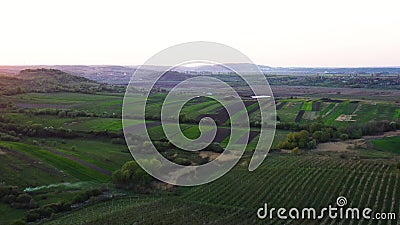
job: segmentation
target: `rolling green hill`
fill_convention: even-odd
[[[12,76],[4,75],[0,76],[0,85],[2,88],[0,94],[11,95],[20,93],[39,92],[62,92],[60,91],[69,92],[94,93],[100,91],[123,91],[115,86],[95,82],[82,77],[72,75],[59,70],[51,69],[27,69],[21,71],[18,75]]]

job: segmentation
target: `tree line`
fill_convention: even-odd
[[[358,139],[363,137],[361,136],[376,135],[381,134],[390,131],[394,131],[400,129],[400,124],[396,122],[382,121],[373,121],[365,124],[354,124],[350,126],[337,128],[338,127],[330,126],[326,125],[321,122],[318,122],[310,124],[305,124],[287,123],[279,125],[281,129],[285,128],[289,130],[295,131],[288,134],[285,140],[281,141],[278,145],[278,148],[285,149],[293,149],[297,148],[302,149],[312,149],[316,148],[317,144],[325,142],[334,141],[353,139]]]

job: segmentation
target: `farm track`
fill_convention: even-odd
[[[219,109],[216,114],[203,114],[199,115],[196,119],[196,121],[200,121],[201,119],[205,117],[209,117],[213,119],[219,125],[221,125],[228,121],[230,117],[228,112],[224,106],[223,108]],[[246,108],[252,105],[257,103],[257,101],[243,101],[244,104]],[[239,107],[242,102],[237,102],[230,106],[231,108],[235,109]],[[252,111],[247,113],[249,114],[258,110],[260,108],[258,107],[253,108],[255,109],[249,110]],[[238,113],[240,112],[235,112]],[[235,115],[230,115],[233,116]]]
[[[70,109],[78,105],[76,104],[52,104],[34,103],[15,103],[15,106],[19,108],[33,109],[38,108],[42,109],[44,108],[61,109]]]
[[[252,140],[258,136],[260,132],[258,131],[250,131],[249,134],[247,143],[246,141],[247,135],[242,136],[238,141],[237,144],[247,144],[251,142]]]
[[[258,103],[256,102],[251,105],[256,104],[257,104],[257,106],[248,111],[248,115],[249,115],[255,112],[260,110],[260,107]]]
[[[126,128],[126,131],[129,132],[137,133],[145,131],[144,130],[144,128],[142,124],[135,124],[137,125],[133,125]],[[146,123],[146,128],[149,129],[154,127],[162,125],[160,121],[154,121],[152,122]]]
[[[224,128],[218,127],[217,129],[217,133],[213,141],[214,142],[220,143],[224,141],[228,136],[229,138],[231,131],[230,133],[230,129],[226,128]]]
[[[300,122],[305,112],[304,110],[300,110],[295,119],[296,124],[297,123],[301,123]]]
[[[314,101],[312,105],[312,111],[320,111],[321,107],[321,102],[317,101],[317,102]]]
[[[286,102],[282,102],[276,106],[276,110],[280,110],[288,103]]]

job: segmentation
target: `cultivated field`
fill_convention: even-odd
[[[276,102],[277,128],[271,151],[261,166],[252,172],[248,172],[248,165],[257,144],[261,127],[260,113],[268,107],[260,108],[256,101],[247,95],[241,96],[246,109],[230,117],[221,104],[210,98],[200,97],[186,103],[179,116],[181,130],[186,137],[194,139],[200,136],[198,122],[205,117],[212,117],[217,122],[217,133],[213,144],[200,152],[188,152],[178,149],[167,140],[160,119],[160,110],[166,95],[164,90],[156,91],[148,99],[146,109],[146,122],[149,135],[161,154],[176,163],[184,165],[200,165],[217,158],[230,139],[230,122],[242,120],[247,112],[250,120],[250,138],[243,158],[235,168],[220,179],[205,185],[194,187],[172,187],[153,180],[144,190],[133,186],[143,182],[136,180],[125,187],[117,182],[116,174],[134,180],[138,170],[128,163],[133,159],[126,145],[121,120],[123,97],[120,87],[111,87],[96,83],[88,85],[93,89],[85,90],[88,81],[84,80],[83,86],[76,90],[68,86],[36,85],[44,89],[27,89],[28,93],[9,87],[0,100],[0,224],[23,224],[27,222],[57,224],[157,224],[161,221],[166,224],[376,224],[370,221],[342,221],[325,219],[314,221],[259,220],[256,216],[257,209],[267,203],[272,207],[315,207],[319,209],[335,203],[337,197],[345,196],[351,206],[370,207],[375,212],[391,212],[400,213],[400,141],[397,130],[400,119],[399,90],[391,90],[311,87],[297,86],[273,86]],[[128,130],[132,131],[134,143],[131,147],[139,150],[150,144],[143,141],[141,121],[133,114],[127,120]],[[138,106],[143,94],[138,91],[130,96],[126,105],[133,108]],[[233,146],[246,143],[244,136],[238,138]],[[398,221],[382,221],[378,224],[398,224]],[[211,127],[205,126],[205,132],[211,132]],[[226,96],[228,105],[231,96]]]
[[[305,207],[312,205],[319,209],[335,203],[337,196],[346,196],[350,204],[361,208],[369,206],[378,211],[393,211],[398,212],[400,208],[399,196],[400,192],[398,185],[400,178],[393,165],[373,160],[360,160],[342,159],[330,156],[284,156],[272,155],[263,163],[262,167],[252,173],[248,172],[246,167],[248,160],[242,160],[241,164],[221,179],[209,184],[194,188],[179,188],[179,196],[155,196],[150,199],[146,196],[140,196],[120,199],[98,204],[51,221],[49,224],[61,224],[138,223],[143,223],[163,221],[178,223],[203,224],[203,223],[218,224],[234,223],[239,224],[271,224],[281,222],[277,219],[261,221],[256,216],[256,210],[266,202],[272,207]],[[318,224],[334,224],[339,221],[324,219],[326,220],[318,220]],[[309,219],[295,223],[298,224],[310,224]],[[295,221],[287,220],[288,224]],[[362,222],[368,225],[368,220]],[[329,189],[330,191],[320,191]]]

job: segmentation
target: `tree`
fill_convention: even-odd
[[[112,178],[113,183],[120,188],[133,190],[140,193],[147,192],[153,179],[149,174],[140,167],[136,161],[129,161],[122,166],[121,169],[114,172]],[[147,163],[156,168],[161,167],[161,163],[157,160],[145,160],[141,163]]]
[[[310,140],[310,135],[308,131],[304,130],[303,130],[299,132],[292,132],[288,134],[286,140],[283,141],[278,144],[278,147],[284,149],[292,149],[297,147],[300,148],[307,148],[308,144]]]
[[[309,130],[311,133],[315,133],[317,131],[323,130],[322,129],[325,125],[322,123],[312,123],[309,128]]]
[[[142,145],[144,149],[148,149],[152,147],[153,145],[151,142],[147,141],[143,142],[143,145]]]
[[[185,113],[181,113],[179,116],[179,122],[182,123],[187,122],[188,119],[186,114]]]
[[[296,147],[292,150],[292,154],[297,155],[298,155],[300,150],[298,149],[300,148]]]
[[[321,142],[322,138],[322,131],[315,131],[312,136],[315,141],[319,143]]]
[[[205,150],[214,152],[218,153],[222,153],[224,150],[219,143],[212,143],[208,146],[207,146]]]
[[[65,111],[61,111],[58,113],[58,117],[63,118],[67,116],[67,113]]]
[[[340,137],[340,139],[344,141],[347,140],[348,140],[349,136],[346,134],[341,134]]]
[[[307,149],[315,149],[317,146],[317,144],[315,140],[312,140],[308,142],[307,145]]]
[[[298,133],[298,147],[301,148],[306,148],[307,146],[308,141],[309,143],[309,137],[310,135],[308,131],[304,130],[302,130],[302,131]]]

